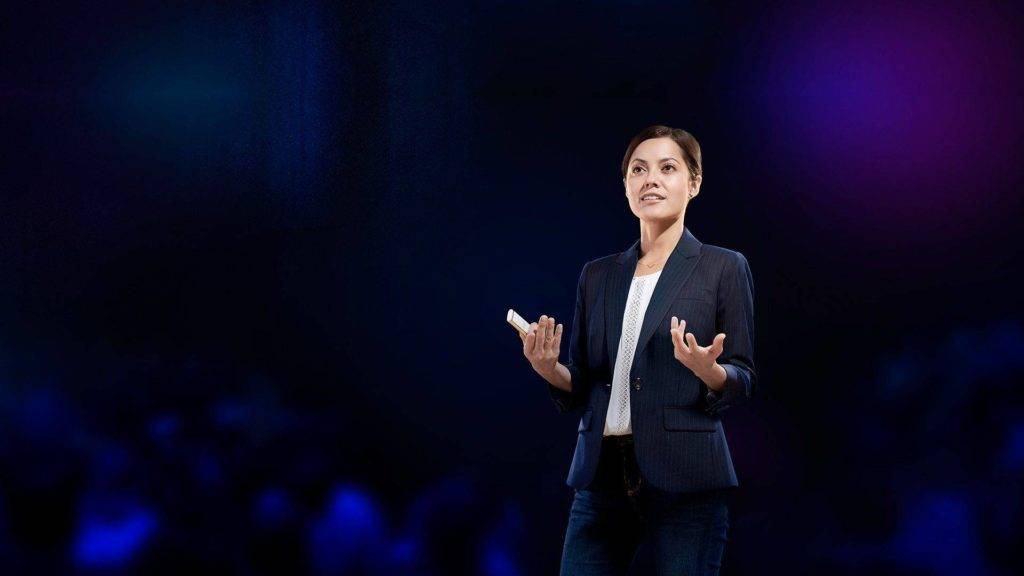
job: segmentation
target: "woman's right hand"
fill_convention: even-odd
[[[553,373],[557,365],[560,352],[560,343],[563,327],[560,323],[556,325],[553,317],[542,315],[538,322],[531,323],[528,333],[524,335],[520,333],[520,337],[523,342],[523,353],[537,373],[542,375]]]

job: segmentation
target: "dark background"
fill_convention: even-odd
[[[754,275],[759,387],[752,403],[727,412],[724,425],[742,485],[734,500],[722,574],[1012,574],[1024,568],[1014,546],[1024,534],[1020,485],[1024,469],[1024,337],[1020,233],[1024,99],[1020,11],[1003,3],[742,6],[638,1],[625,3],[271,3],[4,4],[0,20],[0,547],[4,573],[555,574],[573,492],[565,484],[578,418],[557,414],[503,317],[510,306],[532,320],[545,313],[570,323],[576,280],[585,261],[626,249],[640,233],[623,195],[619,165],[630,137],[652,123],[687,128],[702,144],[705,181],[685,220],[698,239],[745,253]]]

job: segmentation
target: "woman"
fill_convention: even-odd
[[[728,530],[727,492],[738,485],[720,418],[721,411],[748,399],[757,381],[754,366],[753,284],[747,260],[738,252],[699,242],[683,222],[688,203],[698,195],[702,179],[700,148],[695,138],[684,130],[655,125],[642,131],[629,144],[621,167],[626,198],[640,225],[640,238],[626,251],[587,262],[579,277],[568,364],[558,363],[563,326],[543,315],[522,338],[524,355],[544,380],[560,413],[582,408],[577,445],[567,481],[575,490],[562,554],[562,575],[625,574],[640,544],[650,547],[658,574],[717,574]]]

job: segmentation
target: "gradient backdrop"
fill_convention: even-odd
[[[724,416],[741,486],[734,503],[723,574],[1020,574],[1024,529],[1024,318],[1020,219],[1024,122],[1024,13],[1006,3],[789,3],[773,6],[632,1],[552,4],[539,2],[447,3],[111,3],[3,5],[0,21],[0,552],[4,573],[523,575],[556,573],[572,492],[565,484],[578,418],[558,414],[503,316],[511,306],[532,320],[545,313],[570,323],[576,280],[585,261],[626,249],[640,233],[622,193],[619,164],[630,137],[651,123],[686,128],[703,144],[705,182],[685,221],[701,241],[743,251],[754,272],[759,388],[753,402]]]

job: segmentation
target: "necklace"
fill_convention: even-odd
[[[660,259],[659,261],[655,261],[655,262],[651,264],[643,263],[644,266],[649,269],[652,268],[657,265],[662,261]]]

